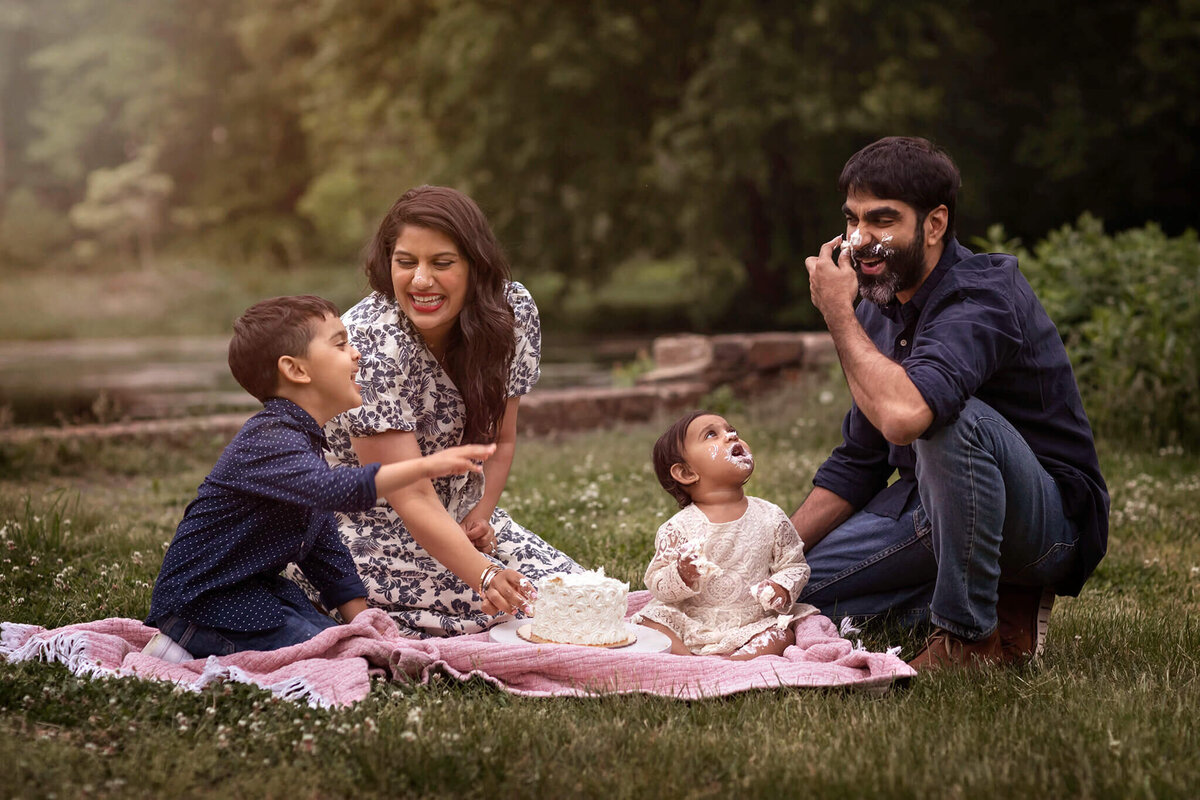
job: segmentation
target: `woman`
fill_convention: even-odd
[[[486,612],[514,612],[524,604],[531,581],[549,573],[581,569],[573,560],[514,522],[498,505],[514,456],[519,400],[539,378],[540,329],[536,305],[524,286],[511,281],[508,264],[482,212],[471,199],[451,188],[424,186],[406,192],[387,213],[370,247],[365,268],[373,292],[342,316],[352,342],[362,354],[358,376],[364,404],[333,419],[325,429],[335,460],[347,465],[408,459],[461,443],[497,443],[496,452],[484,463],[483,473],[422,481],[390,495],[370,512],[340,515],[340,530],[369,593],[369,604],[386,609],[404,631],[421,637],[479,632],[497,621]]]

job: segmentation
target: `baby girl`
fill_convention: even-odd
[[[655,540],[656,551],[644,578],[653,598],[632,620],[670,636],[672,654],[721,655],[742,661],[760,655],[779,655],[795,640],[789,622],[818,612],[812,605],[795,605],[795,599],[810,577],[801,540],[786,514],[776,505],[745,494],[743,487],[754,469],[753,455],[731,425],[719,415],[697,410],[676,421],[653,447],[653,462],[659,482],[679,503],[681,510],[660,527]]]

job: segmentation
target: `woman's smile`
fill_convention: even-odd
[[[414,310],[423,313],[432,313],[440,309],[446,300],[446,296],[441,294],[420,294],[410,293],[409,295]]]
[[[432,352],[441,354],[465,304],[470,280],[469,264],[453,238],[437,229],[408,225],[401,229],[393,248],[391,271],[394,294],[402,311],[420,333]]]

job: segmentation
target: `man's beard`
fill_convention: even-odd
[[[895,297],[896,293],[913,288],[918,284],[924,269],[924,251],[923,220],[918,220],[912,242],[902,249],[889,248],[881,242],[854,251],[852,260],[857,274],[860,297],[881,306],[890,303]],[[882,257],[886,263],[885,271],[876,275],[862,274],[858,261],[863,258]]]

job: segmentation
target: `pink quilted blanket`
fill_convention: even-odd
[[[168,681],[196,690],[218,680],[253,683],[281,697],[322,707],[349,705],[367,696],[372,673],[395,679],[426,681],[436,671],[464,681],[476,676],[506,691],[523,696],[576,696],[609,693],[645,693],[685,699],[721,696],[748,690],[787,687],[855,687],[879,693],[916,673],[893,653],[870,652],[842,637],[827,617],[810,616],[794,623],[797,644],[779,657],[767,656],[739,663],[716,657],[679,656],[561,645],[508,644],[492,642],[486,633],[442,639],[413,640],[402,637],[392,620],[381,610],[369,609],[349,624],[330,628],[305,644],[268,652],[253,651],[174,664],[140,653],[155,631],[136,620],[112,618],[49,630],[35,625],[0,623],[0,654],[10,662],[31,660],[60,661],[76,674],[95,677],[128,676]],[[648,602],[648,591],[630,594],[630,614]]]

